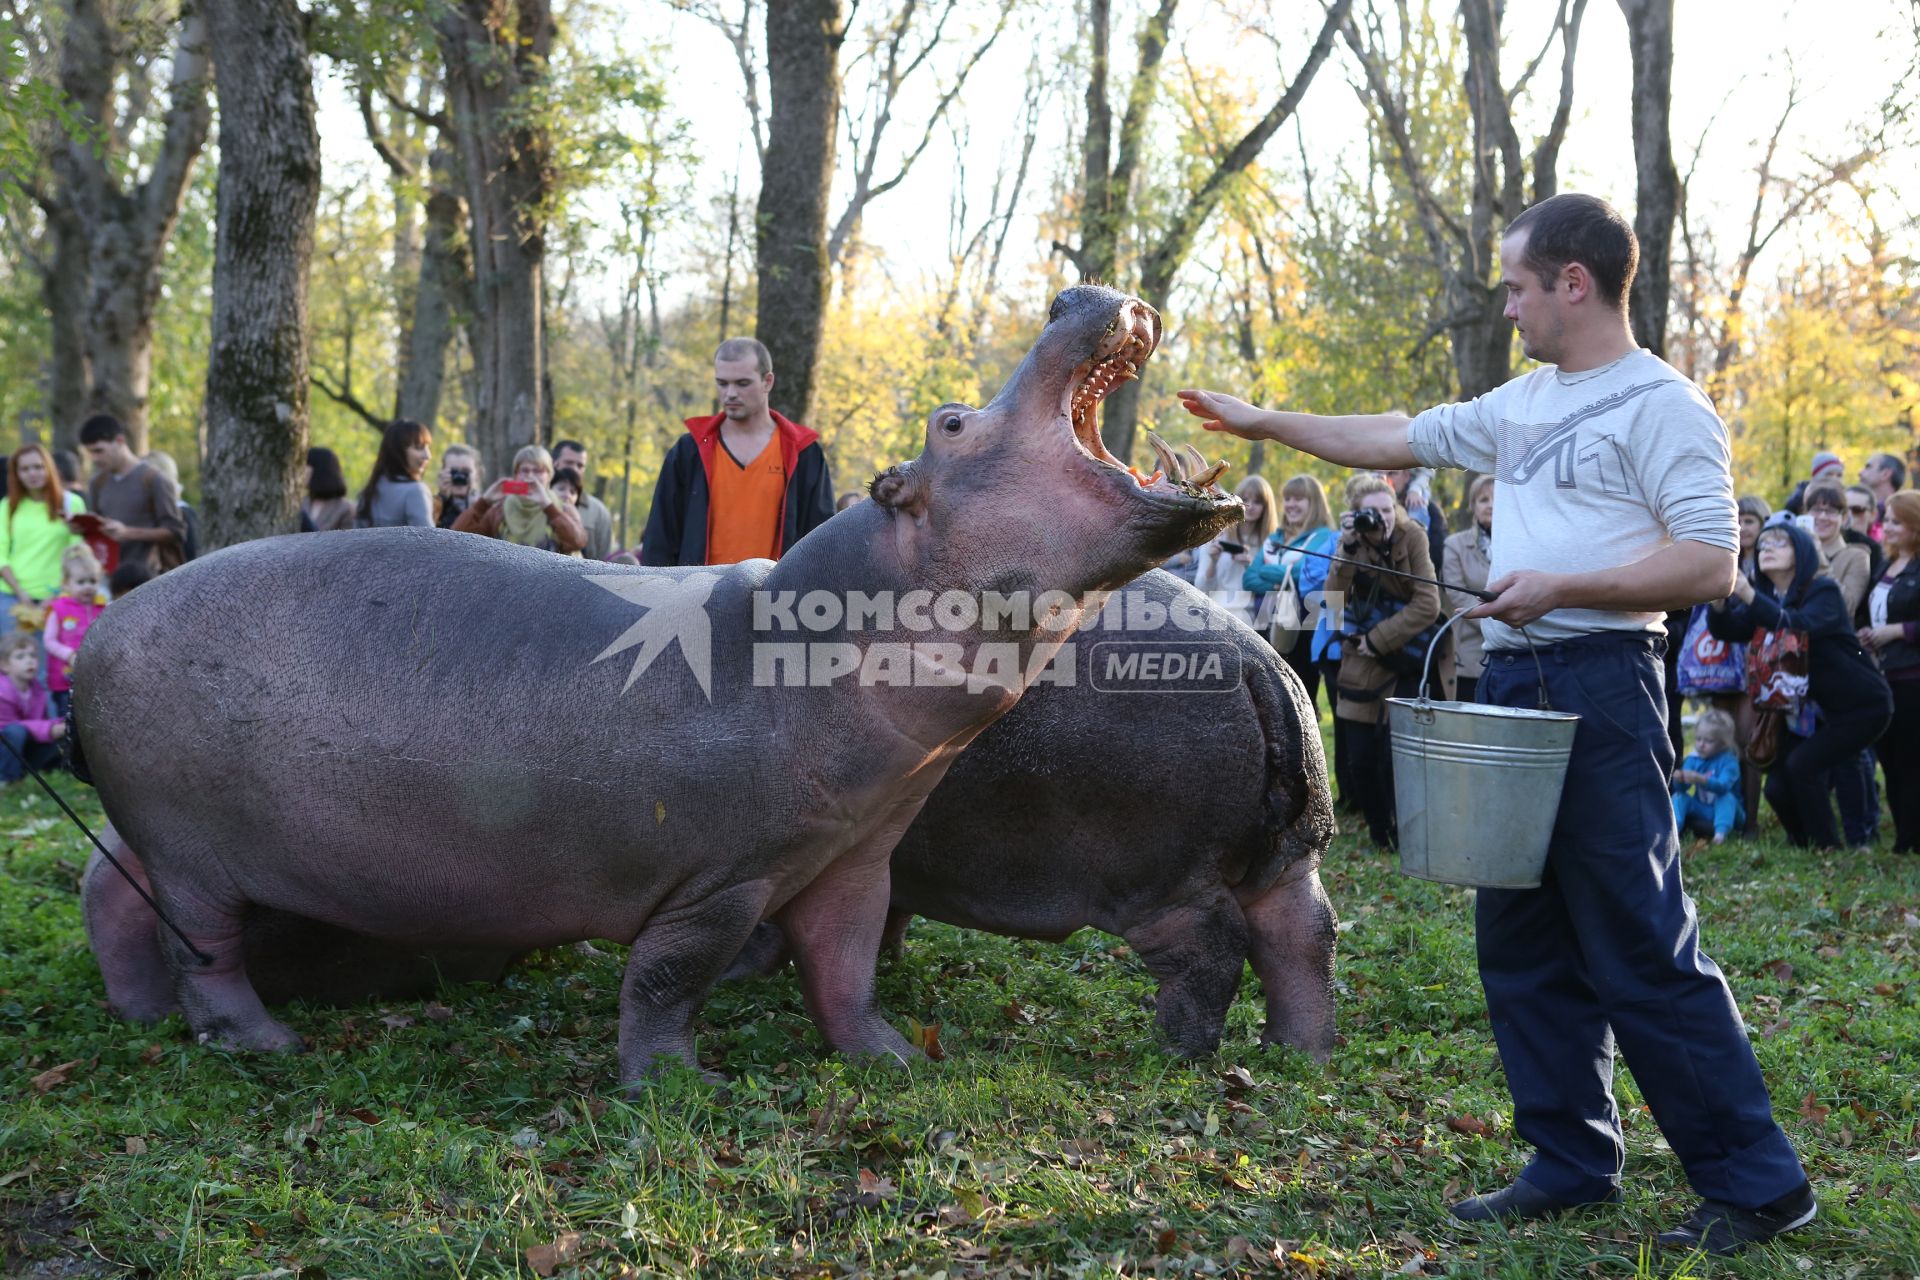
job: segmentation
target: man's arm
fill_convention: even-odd
[[[664,460],[654,493],[643,535],[640,560],[643,565],[658,567],[670,567],[678,565],[684,522],[683,506],[684,494],[675,473],[682,447],[677,441]]]
[[[1408,418],[1398,414],[1327,416],[1262,409],[1223,393],[1199,390],[1181,390],[1180,399],[1190,413],[1202,419],[1206,430],[1224,431],[1244,439],[1272,441],[1339,465],[1370,469],[1407,468],[1418,464],[1408,442]]]
[[[1681,541],[1636,563],[1584,574],[1558,574],[1529,570],[1513,571],[1487,586],[1498,597],[1469,611],[1468,618],[1493,618],[1516,628],[1531,623],[1554,609],[1571,608],[1628,613],[1667,612],[1726,597],[1732,589],[1736,572],[1735,552],[1697,541]]]

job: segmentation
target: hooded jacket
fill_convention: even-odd
[[[1331,565],[1324,591],[1362,598],[1375,591],[1381,597],[1405,601],[1404,608],[1374,626],[1365,638],[1375,654],[1399,651],[1443,614],[1438,587],[1392,575],[1370,573],[1362,566],[1369,562],[1424,578],[1434,576],[1426,532],[1397,507],[1393,531],[1384,547],[1340,542],[1334,552],[1343,559]],[[1380,661],[1360,653],[1356,645],[1349,644],[1343,649],[1337,683],[1336,718],[1373,724],[1386,723],[1386,701],[1400,685],[1417,685],[1418,676],[1402,677]],[[1437,695],[1450,700],[1454,691],[1454,667],[1449,649],[1433,654],[1432,671]]]
[[[1822,557],[1810,534],[1793,523],[1768,524],[1761,536],[1783,531],[1791,540],[1795,557],[1796,575],[1784,598],[1778,595],[1771,579],[1762,573],[1755,580],[1753,601],[1744,604],[1734,597],[1708,613],[1708,630],[1719,640],[1749,642],[1760,630],[1797,629],[1808,635],[1808,695],[1829,718],[1873,714],[1892,715],[1890,687],[1871,657],[1861,647],[1839,586],[1829,577],[1817,576]]]
[[[685,420],[688,431],[668,451],[656,488],[643,539],[640,563],[652,566],[706,565],[712,468],[725,414]],[[830,472],[817,433],[776,413],[771,413],[787,479],[782,503],[781,536],[776,557],[834,514],[835,497]]]

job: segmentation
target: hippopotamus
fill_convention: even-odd
[[[1012,936],[1054,941],[1090,926],[1124,938],[1160,983],[1156,1020],[1169,1045],[1188,1057],[1215,1050],[1244,965],[1250,958],[1266,995],[1265,1043],[1288,1043],[1324,1061],[1334,1035],[1332,976],[1336,918],[1317,873],[1333,827],[1324,760],[1312,711],[1295,676],[1260,637],[1174,575],[1153,570],[1117,593],[1088,637],[1110,636],[1127,645],[1227,654],[1220,676],[1204,684],[1158,681],[1118,689],[1104,678],[1118,647],[1081,645],[1074,684],[1039,683],[961,753],[892,853],[887,946],[897,945],[913,914]],[[425,994],[438,981],[491,981],[511,959],[507,952],[409,950],[279,913],[260,913],[248,920],[247,969],[268,1002],[296,997],[326,1002]],[[130,1018],[157,1018],[174,1007],[151,912],[96,855],[83,881],[88,929],[113,1007]],[[779,928],[765,922],[729,971],[736,977],[773,970],[787,955]],[[137,856],[109,840],[120,861],[138,868]]]
[[[1137,473],[1100,446],[1095,410],[1155,349],[1161,322],[1150,306],[1109,289],[1081,285],[1056,297],[1038,340],[987,407],[945,404],[930,414],[923,452],[875,478],[869,494],[773,562],[665,570],[602,565],[445,530],[385,529],[251,541],[193,561],[115,603],[91,630],[74,664],[73,738],[109,820],[139,854],[161,909],[184,936],[158,933],[180,1005],[197,1038],[245,1049],[298,1051],[301,1037],[268,1013],[245,965],[245,919],[264,907],[404,946],[518,950],[605,938],[628,944],[617,1035],[620,1078],[635,1085],[674,1060],[694,1066],[692,1019],[759,922],[777,920],[794,952],[808,1013],[833,1049],[906,1059],[916,1052],[876,1008],[874,969],[889,906],[888,855],[961,750],[1049,671],[1113,588],[1240,518],[1240,504],[1216,484],[1224,463],[1189,477]]]
[[[1332,977],[1337,918],[1317,874],[1335,827],[1316,717],[1296,676],[1260,636],[1172,574],[1154,570],[1114,596],[1092,636],[1112,636],[1114,644],[1081,644],[1077,682],[1036,686],[961,755],[894,850],[887,949],[897,947],[913,915],[1010,936],[1056,942],[1087,926],[1122,937],[1159,982],[1155,1021],[1169,1044],[1186,1057],[1217,1049],[1244,965],[1250,958],[1266,996],[1265,1043],[1287,1043],[1325,1061],[1334,1039]],[[1112,667],[1131,651],[1224,656],[1217,679],[1196,679],[1188,661],[1174,678],[1115,680]],[[768,972],[786,956],[777,924],[759,929],[729,976]]]

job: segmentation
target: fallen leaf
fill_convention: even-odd
[[[1485,1121],[1470,1115],[1449,1117],[1444,1121],[1447,1128],[1457,1133],[1482,1137],[1490,1136],[1492,1131]]]
[[[898,1188],[892,1181],[862,1167],[858,1173],[860,1192],[863,1196],[870,1196],[877,1202],[898,1195]]]
[[[411,1016],[403,1014],[388,1014],[381,1019],[382,1024],[393,1029],[404,1029],[414,1025],[414,1020]]]
[[[153,1044],[142,1052],[139,1060],[146,1065],[152,1065],[160,1061],[166,1051],[162,1044]]]
[[[1177,1245],[1177,1233],[1173,1228],[1169,1227],[1159,1232],[1155,1241],[1156,1251],[1161,1254],[1170,1254]]]
[[[431,1021],[448,1021],[454,1016],[454,1011],[449,1006],[436,1002],[429,1002],[422,1007],[422,1015]]]
[[[365,1125],[377,1125],[380,1121],[380,1117],[370,1109],[364,1108],[357,1108],[338,1113],[356,1120]]]
[[[1810,1091],[1804,1096],[1800,1109],[1800,1115],[1809,1121],[1815,1123],[1823,1123],[1830,1113],[1830,1107],[1818,1104],[1814,1093]]]
[[[1762,966],[1762,971],[1769,974],[1782,984],[1789,983],[1793,977],[1794,971],[1792,964],[1782,958],[1768,962]]]
[[[130,1156],[146,1155],[148,1151],[148,1146],[144,1138],[136,1136],[130,1136],[125,1139],[124,1146],[124,1153]]]
[[[1243,1066],[1237,1065],[1220,1074],[1220,1078],[1230,1093],[1255,1089],[1255,1082],[1249,1071]]]
[[[1016,999],[1003,1007],[1003,1011],[1009,1020],[1022,1025],[1032,1025],[1037,1021],[1036,1014]]]
[[[71,1060],[51,1068],[32,1077],[30,1084],[36,1092],[44,1094],[55,1088],[68,1082],[75,1067],[79,1065],[79,1060]]]
[[[530,1247],[523,1252],[528,1265],[539,1277],[550,1277],[562,1266],[571,1261],[580,1251],[583,1235],[575,1230],[563,1233],[551,1243]]]
[[[916,1020],[909,1019],[910,1041],[932,1061],[942,1061],[946,1056],[939,1037],[942,1024],[937,1022],[928,1024],[922,1024]]]
[[[1898,994],[1898,987],[1885,982],[1875,984],[1872,991],[1883,997],[1892,997]]]
[[[16,1182],[30,1177],[39,1171],[39,1164],[35,1161],[22,1168],[0,1176],[0,1187],[4,1187]]]

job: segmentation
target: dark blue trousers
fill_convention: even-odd
[[[1754,1208],[1793,1190],[1806,1179],[1795,1152],[1773,1118],[1770,1099],[1726,980],[1700,948],[1695,907],[1683,889],[1668,779],[1675,762],[1667,731],[1661,641],[1652,636],[1615,634],[1585,637],[1540,649],[1551,706],[1580,716],[1542,887],[1531,890],[1480,889],[1477,896],[1477,950],[1489,1013],[1514,1103],[1516,1132],[1537,1150],[1521,1177],[1568,1203],[1601,1199],[1619,1185],[1625,1150],[1612,1088],[1615,1046],[1623,1053],[1660,1129],[1701,1197]],[[1525,652],[1491,652],[1477,690],[1482,704],[1534,708],[1540,680]]]

